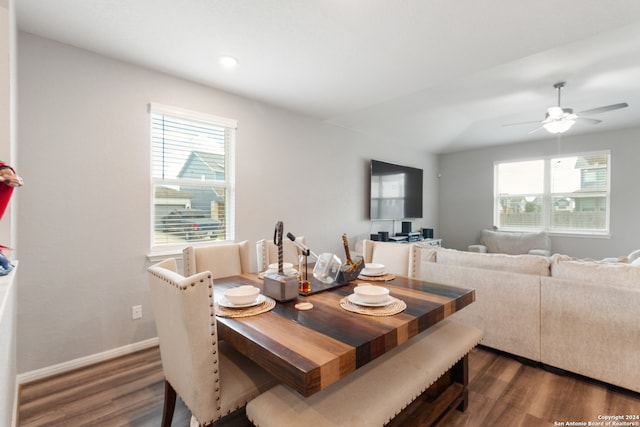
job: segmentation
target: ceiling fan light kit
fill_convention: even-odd
[[[553,134],[563,133],[567,131],[579,120],[594,124],[601,123],[601,120],[593,119],[586,116],[597,114],[622,108],[628,107],[628,103],[621,103],[604,106],[576,113],[570,108],[561,108],[561,89],[565,86],[565,82],[558,82],[552,86],[557,90],[557,106],[548,107],[544,120],[537,122],[528,122],[514,123],[503,126],[536,123],[541,123],[538,127],[528,132],[529,134],[533,133],[542,128]]]
[[[567,131],[575,124],[575,120],[561,120],[557,121],[552,121],[544,124],[543,127],[549,132],[553,134],[563,133]]]

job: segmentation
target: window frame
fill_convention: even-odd
[[[190,185],[201,186],[203,182],[199,179],[154,177],[153,160],[153,116],[159,114],[196,122],[203,122],[208,124],[225,128],[225,132],[229,132],[225,142],[224,152],[225,160],[225,176],[223,181],[212,182],[212,186],[225,189],[225,203],[224,210],[225,240],[205,240],[187,241],[189,245],[214,244],[218,242],[222,243],[235,240],[235,159],[237,120],[172,106],[156,103],[149,103],[148,107],[149,123],[149,155],[150,199],[149,203],[150,209],[149,223],[150,237],[150,259],[154,260],[170,254],[179,255],[186,243],[157,243],[155,237],[156,230],[155,205],[156,200],[155,188],[158,184],[167,185]]]
[[[531,158],[494,161],[493,221],[497,228],[506,231],[545,231],[550,234],[558,235],[600,237],[610,237],[611,197],[611,178],[612,158],[610,150],[599,150],[589,152],[567,153]],[[552,227],[552,221],[553,199],[563,195],[572,195],[572,193],[562,192],[552,192],[552,175],[551,160],[574,157],[589,157],[592,156],[607,156],[606,181],[606,190],[594,193],[601,197],[603,194],[606,202],[605,227],[601,229],[570,228]],[[504,164],[526,162],[528,161],[543,161],[543,193],[539,194],[542,198],[542,209],[541,213],[542,223],[539,227],[513,226],[500,225],[501,199],[499,177],[499,166]],[[581,193],[582,198],[590,193]]]

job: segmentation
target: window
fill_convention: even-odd
[[[152,181],[152,247],[183,244],[189,242],[233,239],[234,186],[233,159],[236,121],[155,104],[151,104],[151,159]]]
[[[588,234],[605,234],[609,233],[610,193],[610,152],[601,152],[514,162],[495,163],[494,219],[499,228],[516,230],[527,229],[538,229],[561,233]]]

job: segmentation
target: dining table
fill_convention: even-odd
[[[312,279],[311,286],[323,287],[323,292],[301,294],[291,301],[279,302],[272,300],[268,310],[258,314],[244,315],[241,308],[225,309],[230,315],[216,315],[218,337],[267,371],[278,380],[305,396],[309,396],[324,389],[389,351],[405,343],[415,336],[475,301],[475,290],[437,284],[403,276],[388,275],[388,280],[372,282],[365,277],[329,288]],[[368,306],[360,307],[352,303],[354,288],[365,283],[386,287],[394,304],[388,307]],[[244,285],[252,285],[263,289],[263,280],[258,273],[214,279],[214,301],[221,301],[227,289]],[[389,312],[389,307],[397,309]],[[216,309],[221,308],[214,302]]]

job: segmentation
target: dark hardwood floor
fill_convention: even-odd
[[[573,375],[560,375],[483,348],[475,348],[470,355],[470,402],[466,413],[456,411],[442,424],[447,427],[474,426],[552,426],[570,422],[597,422],[599,415],[640,415],[640,395]],[[127,426],[156,427],[160,425],[163,396],[163,380],[158,348],[149,349],[92,366],[39,381],[23,385],[19,393],[19,426]],[[190,413],[179,400],[172,426],[177,427],[189,427]],[[251,426],[242,412],[229,417],[218,425],[224,427],[240,427]],[[408,418],[405,425],[420,425],[418,418]]]

